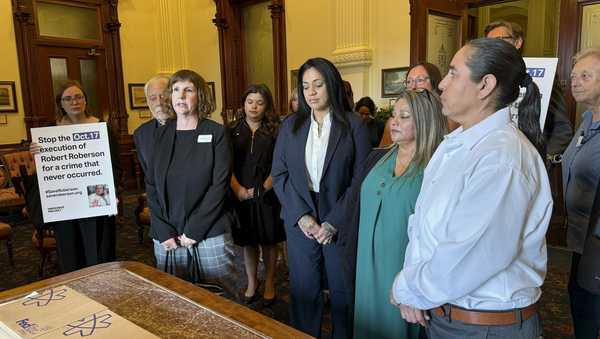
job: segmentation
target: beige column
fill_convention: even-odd
[[[369,20],[370,0],[335,0],[334,10],[335,32],[335,48],[332,54],[332,60],[336,65],[342,74],[343,78],[351,82],[355,96],[355,100],[358,100],[361,96],[369,94],[369,69],[372,62],[372,50],[369,39],[370,33],[370,24]]]
[[[178,70],[188,67],[188,50],[185,37],[186,36],[185,9],[185,0],[158,0],[159,10],[159,24],[157,42],[158,44],[157,49],[159,52],[158,58],[159,72],[170,74]]]

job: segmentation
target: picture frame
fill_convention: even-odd
[[[435,12],[430,12],[427,17],[426,56],[426,61],[436,65],[439,69],[442,75],[447,74],[451,60],[455,54],[461,48],[462,26],[461,17]]]
[[[208,84],[207,85],[211,94],[211,96],[212,100],[216,107],[216,95],[215,86],[215,82],[211,81],[206,83]]]
[[[0,81],[0,112],[6,113],[13,112],[18,112],[18,108],[16,94],[16,87],[14,81]]]
[[[152,118],[152,114],[150,110],[139,110],[138,113],[138,117],[141,119],[147,119]]]
[[[128,87],[130,110],[145,109],[149,108],[146,98],[144,90],[145,83],[129,83]]]
[[[409,67],[400,67],[396,68],[382,69],[381,82],[381,98],[390,98],[398,96],[406,87],[405,82]]]

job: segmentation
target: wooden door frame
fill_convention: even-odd
[[[222,103],[222,111],[235,110],[241,106],[240,99],[247,86],[247,77],[244,50],[244,41],[242,31],[242,7],[251,4],[264,2],[260,0],[214,0],[216,5],[216,13],[213,22],[218,29],[221,73]],[[275,112],[279,114],[287,110],[287,61],[285,17],[285,9],[284,0],[267,0],[272,3],[268,6],[271,13],[273,38],[274,82],[273,94]],[[225,124],[227,122],[225,116],[223,116]]]
[[[445,15],[450,14],[461,19],[461,45],[464,45],[468,36],[468,18],[466,9],[468,5],[466,0],[455,0],[450,3],[446,3],[452,7],[440,6],[440,2],[435,0],[410,0],[410,21],[411,25],[410,40],[410,64],[414,65],[420,62],[426,61],[427,55],[427,18],[429,13]]]
[[[557,71],[559,75],[560,84],[564,91],[566,100],[567,110],[570,114],[570,119],[575,131],[578,126],[575,126],[576,118],[576,103],[572,95],[569,80],[573,64],[572,63],[573,58],[580,48],[580,30],[582,22],[583,7],[587,5],[599,4],[600,0],[561,0],[559,30],[558,53],[559,61]]]
[[[559,36],[558,51],[559,63],[557,72],[564,91],[567,104],[567,110],[570,114],[570,119],[573,125],[575,118],[575,104],[570,92],[570,87],[567,80],[570,75],[572,58],[579,46],[579,28],[581,24],[581,12],[584,5],[595,3],[600,3],[600,0],[561,0],[561,17],[559,25]],[[444,3],[433,0],[411,0],[411,65],[426,59],[426,43],[427,15],[429,10],[435,10],[444,5]],[[550,244],[559,245],[565,245],[565,214],[562,193],[562,179],[560,166],[554,166],[549,172],[556,204],[553,213],[547,237]],[[469,17],[467,8],[474,8],[491,5],[511,2],[515,0],[465,0],[464,2],[452,1],[457,6],[464,6],[462,20],[467,20],[467,24],[462,23],[463,29],[469,28]],[[464,43],[467,37],[463,31],[462,37]]]
[[[79,46],[77,40],[69,40],[38,38],[34,13],[34,0],[11,0],[12,4],[19,69],[27,135],[30,140],[30,128],[55,125],[54,115],[42,115],[36,96],[39,91],[36,87],[36,68],[37,57],[36,46],[76,47],[89,48],[96,46],[107,56],[106,74],[109,114],[109,122],[113,129],[120,137],[119,143],[128,136],[127,117],[123,85],[123,74],[122,69],[118,14],[117,10],[118,0],[77,0],[82,4],[100,5],[102,34],[102,46],[97,46],[84,41]]]
[[[75,0],[81,4],[91,4],[100,6],[102,43],[99,47],[85,40],[75,40],[38,38],[37,30],[34,18],[34,0],[11,0],[21,83],[24,117],[28,139],[31,140],[30,128],[55,125],[55,114],[43,114],[37,96],[40,92],[37,83],[36,64],[38,56],[37,47],[42,46],[97,48],[105,55],[106,69],[105,75],[99,75],[105,78],[108,101],[108,117],[106,121],[111,127],[112,134],[116,137],[119,148],[118,156],[123,172],[119,178],[115,178],[119,187],[135,187],[135,174],[133,170],[135,161],[135,154],[131,151],[134,146],[132,137],[128,131],[128,115],[126,110],[120,38],[120,23],[118,17],[118,0]],[[59,0],[53,0],[53,2],[62,2]]]
[[[600,0],[561,0],[560,7],[559,37],[557,49],[558,63],[557,72],[561,87],[564,91],[570,121],[574,127],[576,119],[576,104],[571,94],[569,81],[573,57],[580,46],[580,32],[582,10],[585,5],[600,3]],[[410,0],[411,30],[411,48],[410,63],[414,64],[426,60],[427,15],[430,10],[444,12],[444,9],[440,8],[440,2],[433,0]],[[457,0],[452,2],[455,6],[457,11],[461,8],[474,8],[491,5],[511,2],[516,0]],[[468,36],[468,15],[465,11],[463,15],[463,20],[467,20],[467,24],[463,24],[462,38],[465,43]]]

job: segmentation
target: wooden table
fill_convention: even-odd
[[[37,282],[0,293],[0,303],[25,296],[33,291],[62,285],[66,285],[105,305],[114,312],[143,328],[162,338],[311,338],[309,336],[250,309],[207,291],[192,284],[143,264],[135,262],[115,262],[98,265]]]

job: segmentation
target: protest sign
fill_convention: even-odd
[[[524,59],[528,73],[539,88],[541,96],[540,125],[542,131],[543,131],[545,123],[550,100],[558,59],[559,58],[537,58],[525,57]],[[511,118],[517,125],[518,122],[518,105],[521,101],[526,89],[521,87],[519,97],[513,104],[509,106]]]
[[[51,127],[31,128],[32,141],[40,145],[40,152],[35,157],[38,181],[44,222],[49,222],[67,220],[105,215],[115,215],[117,211],[116,196],[115,191],[106,123],[93,123]]]

